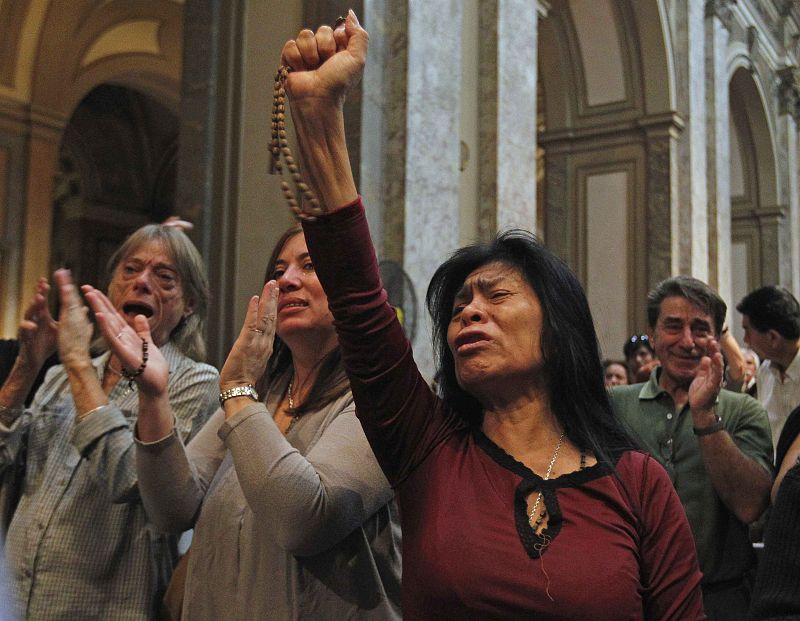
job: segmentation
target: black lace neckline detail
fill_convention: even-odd
[[[480,429],[474,428],[473,434],[476,444],[494,461],[503,468],[512,472],[522,479],[515,490],[514,509],[515,525],[521,542],[530,558],[537,559],[549,548],[549,543],[556,539],[563,524],[563,517],[556,492],[560,487],[577,487],[591,481],[611,474],[621,454],[614,454],[614,464],[598,462],[594,465],[579,470],[546,480],[510,455],[490,439]],[[540,534],[535,533],[529,522],[527,503],[530,494],[542,492],[542,499],[548,515],[547,526]]]

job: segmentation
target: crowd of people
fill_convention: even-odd
[[[740,300],[746,348],[739,347],[726,325],[727,305],[710,286],[692,277],[678,276],[660,282],[647,296],[647,330],[623,343],[622,358],[602,359],[586,296],[575,274],[531,234],[515,229],[458,250],[436,270],[427,292],[438,375],[433,390],[415,365],[411,345],[386,297],[345,143],[343,104],[364,70],[370,38],[352,11],[335,26],[302,31],[282,49],[283,82],[301,154],[303,179],[316,198],[294,206],[302,224],[285,231],[270,255],[261,292],[250,299],[240,333],[220,371],[204,363],[203,327],[211,305],[202,260],[184,231],[170,223],[144,226],[127,239],[110,260],[108,288],[76,287],[67,269],[54,273],[58,318],[51,315],[50,282],[40,279],[0,379],[0,495],[8,592],[21,619],[609,619],[687,620],[790,619],[800,616],[800,304],[785,288],[764,286]],[[750,526],[766,514],[763,551],[756,557]],[[178,537],[192,530],[189,550],[179,556]]]

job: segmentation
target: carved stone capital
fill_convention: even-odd
[[[706,0],[705,7],[705,15],[707,18],[714,17],[718,18],[726,29],[731,30],[732,22],[733,18],[731,9],[731,5],[736,3],[736,0]]]
[[[779,107],[781,114],[792,114],[796,121],[800,121],[800,68],[794,65],[790,65],[777,70]]]

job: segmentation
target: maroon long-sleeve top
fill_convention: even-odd
[[[361,200],[304,227],[309,250],[333,314],[361,423],[382,468],[397,492],[403,531],[403,611],[405,619],[591,619],[595,621],[704,619],[699,571],[693,542],[682,506],[663,468],[645,454],[631,450],[618,455],[614,467],[602,463],[546,481],[510,456],[476,428],[471,428],[431,391],[416,367],[409,344],[383,290]],[[526,514],[526,498],[535,490],[542,490],[547,509],[549,545],[540,553]]]

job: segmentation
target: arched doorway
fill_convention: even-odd
[[[63,132],[54,182],[53,227],[51,249],[51,268],[70,267],[77,282],[103,286],[106,261],[125,237],[146,222],[159,222],[171,215],[174,203],[179,123],[177,117],[166,107],[147,95],[126,87],[103,84],[91,90],[75,109]]]

